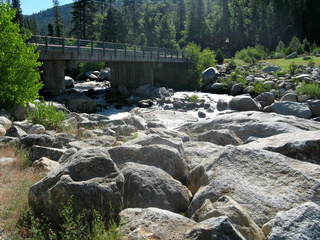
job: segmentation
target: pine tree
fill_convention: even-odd
[[[22,11],[21,9],[20,0],[12,0],[12,5],[11,3],[12,8],[16,10],[14,19],[13,20],[14,22],[19,24],[20,28],[22,27],[23,19]]]
[[[59,0],[53,0],[53,5],[54,5],[53,9],[54,15],[54,22],[55,36],[58,37],[62,37],[63,35],[63,29],[62,18],[60,8]]]
[[[72,35],[76,38],[86,39],[91,40],[95,40],[95,32],[94,25],[93,25],[95,17],[96,9],[95,1],[93,0],[76,0],[73,5],[72,17],[71,21],[73,25],[73,27],[70,33]]]

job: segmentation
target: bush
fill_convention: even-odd
[[[295,92],[299,95],[309,95],[313,98],[320,99],[320,88],[319,84],[313,83],[306,83],[302,82],[301,85],[296,88]]]
[[[188,68],[188,81],[190,90],[194,90],[200,87],[201,87],[202,82],[201,81],[201,74],[205,69],[214,65],[215,63],[215,56],[213,52],[209,49],[208,48],[201,51],[201,47],[198,45],[192,42],[187,45],[184,50],[186,56]]]
[[[237,52],[235,56],[236,59],[238,59],[242,60],[247,63],[253,64],[257,62],[257,60],[265,59],[267,56],[267,54],[263,47],[261,45],[257,45],[254,47],[248,47]]]
[[[289,73],[292,75],[296,74],[298,70],[298,65],[294,62],[292,62],[289,66]]]
[[[271,89],[272,88],[268,85],[263,84],[263,82],[258,81],[254,81],[256,82],[253,82],[253,92],[257,95],[258,95],[265,92],[269,92]]]
[[[66,113],[65,113],[61,111],[57,111],[56,109],[51,102],[45,103],[47,102],[38,102],[40,103],[35,103],[35,108],[28,111],[27,116],[27,118],[31,123],[36,124],[41,124],[47,129],[61,130],[62,128],[62,123],[66,118]]]
[[[39,91],[43,85],[40,81],[40,75],[39,68],[41,64],[38,60],[39,56],[39,52],[36,51],[37,47],[34,45],[25,44],[30,35],[20,35],[19,30],[20,32],[19,24],[11,22],[13,21],[15,15],[15,11],[10,8],[9,4],[4,3],[1,0],[0,5],[0,47],[0,73],[1,71],[0,80],[0,108],[11,110],[16,105],[24,105],[28,102],[33,102],[39,95]]]
[[[216,53],[216,55],[215,60],[216,60],[218,64],[222,64],[224,61],[224,56],[220,48],[219,48]]]

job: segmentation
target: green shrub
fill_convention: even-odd
[[[272,88],[268,85],[263,84],[265,83],[259,81],[255,81],[254,83],[253,81],[253,92],[257,95],[258,95],[265,92],[269,92],[271,89]]]
[[[224,61],[224,56],[220,48],[219,48],[216,53],[216,55],[215,60],[216,60],[218,64],[222,64]]]
[[[292,62],[289,66],[289,73],[292,75],[296,74],[298,70],[298,66],[299,67],[295,62]]]
[[[236,69],[237,67],[237,65],[234,59],[235,58],[231,58],[228,64],[228,68],[231,69]]]
[[[313,83],[306,83],[304,82],[296,88],[295,92],[299,95],[309,95],[313,98],[320,99],[320,88],[319,84]]]
[[[191,95],[189,99],[190,102],[198,102],[199,100],[199,99],[198,95],[194,94],[195,95]]]
[[[62,123],[66,118],[66,113],[65,113],[61,111],[57,111],[52,102],[47,102],[43,101],[41,102],[35,103],[35,108],[28,111],[27,116],[27,118],[31,123],[36,124],[42,124],[46,129],[51,130],[61,130],[62,128]]]
[[[206,68],[214,66],[215,62],[215,56],[213,52],[209,49],[205,49],[201,51],[201,47],[198,45],[192,42],[187,45],[184,50],[186,56],[187,62],[188,72],[188,76],[189,90],[193,90],[198,88],[202,85],[201,78],[201,74]]]
[[[247,63],[254,64],[255,64],[257,60],[265,59],[267,56],[267,54],[263,47],[261,45],[257,45],[254,47],[248,47],[237,52],[235,56],[236,59],[238,59],[242,60]]]

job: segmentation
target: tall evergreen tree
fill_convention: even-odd
[[[182,34],[183,30],[184,32],[186,28],[186,18],[187,20],[186,11],[186,5],[185,0],[178,0],[176,12],[176,41],[179,42],[183,35]]]
[[[72,21],[73,27],[70,33],[73,37],[78,38],[91,40],[95,40],[95,34],[94,25],[93,25],[95,17],[96,9],[95,1],[93,0],[76,0],[73,5],[72,16],[71,23]]]
[[[60,7],[59,0],[53,0],[53,5],[54,5],[53,9],[54,17],[54,24],[55,36],[58,37],[62,37],[63,35],[63,28],[61,12]]]
[[[21,9],[20,0],[12,0],[11,8],[12,7],[15,11],[16,9],[15,15],[13,21],[14,22],[19,24],[20,28],[22,27],[23,19],[22,11]]]

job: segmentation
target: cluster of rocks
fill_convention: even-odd
[[[11,121],[3,113],[0,119],[0,146],[16,144],[23,148],[30,150],[29,159],[35,167],[46,169],[48,173],[42,180],[32,186],[29,192],[29,204],[37,214],[47,216],[53,224],[60,221],[59,209],[71,200],[75,212],[79,213],[85,210],[95,209],[105,218],[119,217],[123,239],[269,239],[316,239],[320,234],[320,206],[320,169],[319,165],[320,143],[320,126],[318,122],[293,116],[257,111],[237,111],[225,110],[226,106],[232,107],[234,97],[228,102],[217,100],[215,106],[212,100],[208,102],[201,97],[195,102],[190,102],[190,95],[184,94],[180,97],[171,96],[169,91],[159,101],[163,101],[162,108],[134,108],[127,117],[116,119],[110,119],[104,115],[69,112],[67,120],[62,124],[75,127],[73,132],[61,133],[46,129],[41,125],[34,125],[25,120]],[[218,113],[214,116],[203,119],[198,115],[190,115],[189,107]],[[168,127],[170,122],[181,123],[174,129]],[[174,104],[181,100],[181,105]]]
[[[313,83],[320,83],[320,68],[306,67],[299,68],[301,72],[293,76],[289,74],[283,74],[280,76],[274,73],[281,70],[281,68],[274,66],[267,66],[260,71],[252,70],[250,75],[249,75],[244,79],[248,84],[248,86],[244,88],[242,84],[235,81],[228,84],[227,86],[223,84],[228,76],[222,77],[217,69],[213,68],[209,68],[203,72],[203,89],[205,92],[216,93],[224,93],[235,97],[228,103],[228,107],[233,110],[240,111],[255,111],[274,112],[286,115],[292,115],[303,118],[312,118],[320,116],[320,101],[309,95],[297,95],[295,92],[296,87],[302,82]],[[261,83],[262,86],[272,90],[257,95],[254,90],[254,83]],[[243,66],[249,72],[249,67]]]

